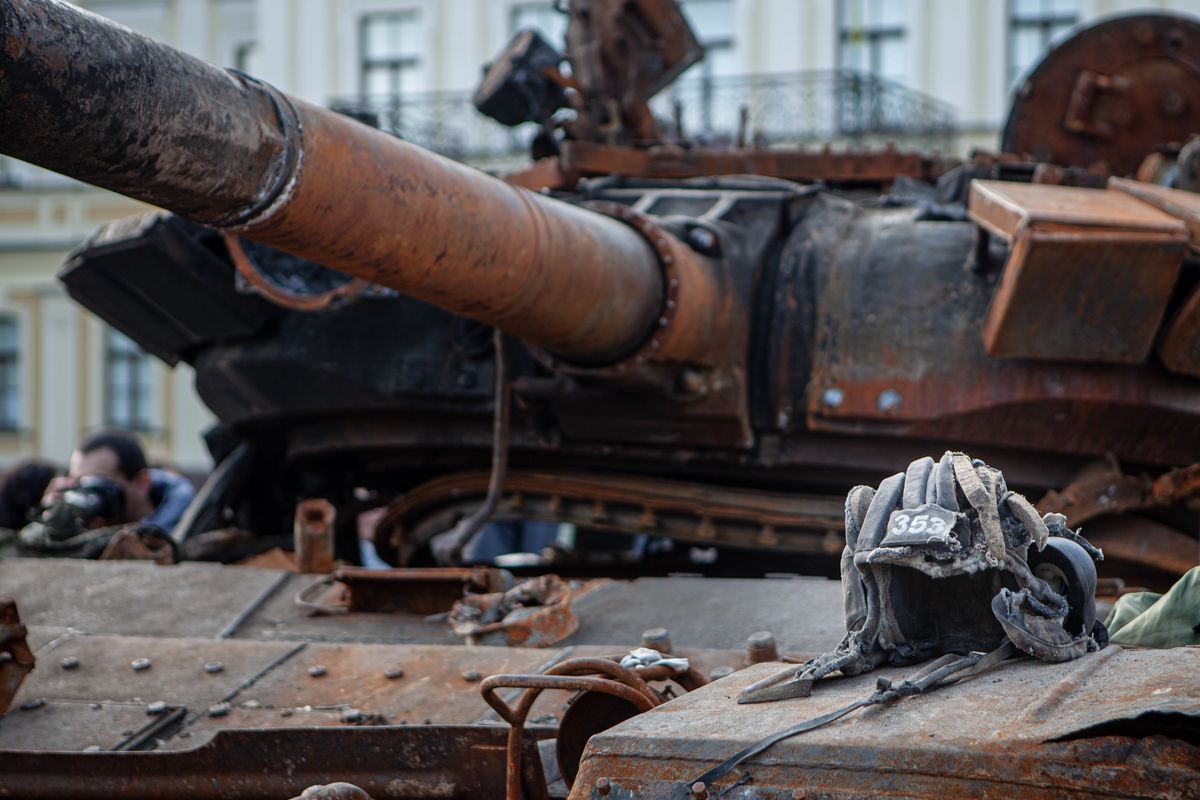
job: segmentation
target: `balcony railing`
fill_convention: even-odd
[[[744,133],[748,142],[765,147],[812,145],[830,142],[858,147],[893,142],[901,147],[946,152],[953,149],[956,126],[955,112],[948,104],[876,76],[844,70],[831,71],[711,78],[684,78],[654,99],[651,108],[669,130],[679,121],[687,138],[705,143],[728,144]],[[508,129],[479,114],[472,105],[470,93],[444,92],[395,96],[346,96],[333,99],[331,107],[428,149],[471,163],[499,163],[527,157],[529,141],[535,133],[532,124]]]
[[[679,122],[687,138],[707,144],[730,144],[743,132],[748,142],[762,147],[809,146],[831,143],[842,146],[877,146],[891,141],[904,148],[950,152],[954,146],[957,119],[950,105],[873,75],[842,70],[800,73],[712,78],[684,78],[654,99],[651,107],[669,131]],[[441,92],[395,96],[351,96],[335,98],[329,106],[435,152],[480,166],[514,167],[528,157],[530,139],[536,132],[532,124],[513,129],[502,126],[474,110],[469,92]],[[0,156],[0,187],[62,188],[73,184],[64,178]]]

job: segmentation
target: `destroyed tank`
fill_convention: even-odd
[[[845,632],[840,585],[794,573],[837,575],[851,484],[875,485],[917,457],[966,448],[1107,552],[1100,573],[1165,583],[1195,561],[1193,498],[1200,475],[1200,297],[1193,249],[1196,205],[1190,192],[1189,134],[1200,130],[1200,25],[1190,19],[1148,15],[1108,21],[1064,43],[1027,79],[1005,133],[1004,152],[964,161],[895,150],[847,152],[702,147],[665,133],[647,101],[701,55],[675,0],[572,0],[565,77],[547,43],[522,33],[491,67],[476,101],[502,123],[539,122],[536,165],[501,180],[51,0],[0,0],[2,152],[166,209],[104,228],[72,256],[61,276],[73,297],[167,363],[194,366],[198,393],[221,421],[208,438],[217,466],[175,534],[186,555],[232,560],[282,541],[334,543],[351,562],[364,511],[384,509],[373,538],[394,571],[341,567],[319,578],[278,568],[46,559],[0,560],[0,642],[0,795],[27,797],[293,797],[308,785],[348,780],[374,797],[640,797],[1081,796],[1100,791],[1167,797],[1194,794],[1200,762],[1193,726],[1200,704],[1192,651],[1098,652],[1072,663],[1007,665],[1002,679],[972,681],[927,698],[917,714],[866,715],[751,759],[743,746],[867,694],[877,676],[849,677],[798,704],[736,706],[733,696],[805,656],[832,651]],[[543,574],[510,590],[511,574],[465,563],[471,537],[489,520],[570,523],[576,536],[512,567]],[[318,547],[299,567],[324,573],[333,560]],[[879,689],[900,681],[906,672],[881,667]],[[320,797],[364,797],[345,785],[323,789]],[[721,772],[720,787],[693,779]]]
[[[33,3],[6,3],[8,40],[29,43],[5,64],[5,153],[173,211],[105,227],[71,258],[60,276],[74,298],[166,362],[193,365],[198,393],[221,422],[209,439],[218,467],[178,533],[182,542],[215,528],[251,532],[257,539],[220,557],[262,549],[271,534],[288,530],[297,501],[323,496],[338,509],[338,555],[355,559],[356,512],[387,506],[374,541],[394,566],[458,562],[461,548],[429,544],[489,498],[490,518],[536,520],[678,544],[630,569],[759,575],[759,553],[772,552],[780,569],[835,574],[844,486],[876,480],[920,454],[968,446],[1049,510],[1063,511],[1113,553],[1104,569],[1160,585],[1194,559],[1196,518],[1185,506],[1195,487],[1200,447],[1193,196],[1122,180],[1150,156],[1165,164],[1200,123],[1194,20],[1163,16],[1117,18],[1062,44],[1026,81],[1004,135],[1013,155],[981,156],[962,164],[928,154],[705,147],[673,140],[647,101],[702,54],[675,2],[645,0],[632,15],[623,3],[571,3],[565,78],[556,51],[527,31],[492,64],[476,102],[503,122],[542,121],[539,163],[502,181],[350,120],[92,19]],[[587,554],[557,548],[542,567],[587,571]],[[1137,537],[1111,526],[1113,514],[1139,512]],[[499,361],[490,331],[504,334]]]

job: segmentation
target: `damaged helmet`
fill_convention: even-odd
[[[845,513],[846,543],[840,563],[847,634],[835,651],[816,657],[799,667],[746,688],[738,702],[756,702],[808,695],[813,682],[832,673],[856,675],[882,666],[911,664],[941,655],[994,650],[1009,641],[1027,654],[1046,661],[1067,661],[1107,645],[1107,632],[1095,613],[1096,568],[1103,554],[1068,527],[1062,514],[1040,515],[1024,496],[1008,490],[1001,472],[962,453],[946,452],[937,463],[928,457],[912,462],[905,471],[885,479],[877,489],[858,485],[848,494]]]

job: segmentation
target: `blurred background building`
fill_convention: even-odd
[[[744,113],[750,135],[761,145],[800,143],[875,146],[886,142],[963,154],[974,147],[995,148],[1011,94],[1048,46],[1075,27],[1113,13],[1164,9],[1200,14],[1200,0],[685,0],[685,9],[709,55],[655,102],[664,119],[680,118],[687,135],[716,142],[732,138]],[[483,65],[520,29],[533,26],[555,45],[562,41],[566,20],[550,0],[91,0],[80,5],[203,58],[255,74],[306,100],[334,107],[419,144],[489,169],[521,164],[532,131],[506,129],[478,115],[469,102]],[[198,472],[209,464],[199,433],[212,421],[192,389],[192,375],[184,365],[170,371],[69,301],[53,277],[72,247],[105,221],[147,210],[139,204],[0,158],[0,465],[31,454],[63,462],[80,436],[104,425],[140,431],[154,456]]]

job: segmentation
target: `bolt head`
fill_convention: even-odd
[[[706,784],[700,780],[691,785],[691,796],[700,800],[704,800],[708,796]]]
[[[888,413],[896,411],[902,406],[902,397],[899,392],[892,389],[887,389],[880,393],[877,400],[878,408],[881,412]]]
[[[806,796],[805,790],[801,789],[794,789],[791,795],[792,800],[805,800]]]
[[[748,637],[748,646],[758,649],[762,648],[773,647],[776,643],[772,634],[767,631],[760,631],[752,634]]]
[[[836,387],[830,387],[823,392],[822,397],[822,403],[825,407],[832,408],[840,407],[844,400],[844,391]]]
[[[168,707],[164,701],[156,701],[147,705],[146,712],[148,715],[155,716],[165,713]]]
[[[137,658],[130,662],[131,668],[135,671],[143,671],[151,668],[151,661],[147,658]]]
[[[38,709],[45,705],[45,700],[42,698],[34,698],[23,702],[20,706],[20,710],[25,711],[30,711]]]
[[[214,718],[223,717],[229,714],[231,707],[229,703],[225,702],[220,702],[209,707],[206,712],[207,716]]]
[[[71,656],[66,656],[60,662],[61,668],[65,670],[73,670],[78,668],[80,664],[78,658]]]
[[[403,669],[399,667],[392,667],[385,670],[384,675],[388,680],[395,680],[404,677],[405,673]]]
[[[594,788],[597,793],[602,796],[607,796],[611,790],[611,784],[608,778],[602,777],[596,780],[594,784]]]
[[[360,710],[352,708],[347,708],[342,711],[341,720],[343,723],[350,724],[361,722],[365,716]]]
[[[477,682],[483,677],[479,671],[471,669],[463,672],[462,675],[463,679],[468,682]]]
[[[322,665],[313,665],[308,670],[309,677],[318,678],[324,676],[327,672],[326,668]]]
[[[224,669],[223,662],[215,661],[204,664],[204,669],[206,673],[213,674],[221,673]]]
[[[701,227],[694,227],[689,230],[688,237],[689,243],[698,250],[705,252],[709,251],[715,247],[717,241],[715,235],[711,230]]]

